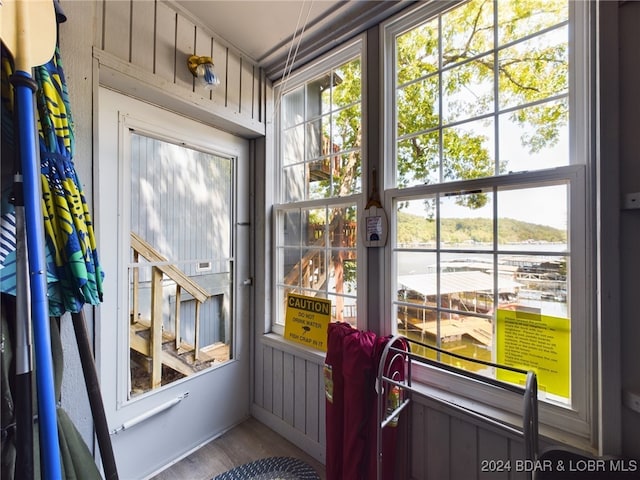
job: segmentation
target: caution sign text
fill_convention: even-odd
[[[285,324],[285,338],[322,351],[327,351],[327,332],[331,317],[331,300],[303,296],[295,294],[289,294],[287,297],[287,302]]]

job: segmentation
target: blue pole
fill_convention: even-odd
[[[16,111],[18,118],[19,144],[23,177],[26,231],[31,293],[31,302],[34,342],[40,440],[40,454],[43,470],[43,480],[61,480],[61,469],[58,438],[54,379],[47,292],[45,240],[40,180],[41,176],[36,148],[37,142],[35,124],[33,95],[37,88],[36,84],[29,73],[18,71],[10,78],[15,90]]]

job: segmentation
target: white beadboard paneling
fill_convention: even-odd
[[[274,350],[273,357],[273,414],[280,418],[283,416],[283,391],[285,382],[283,377],[284,369],[283,371],[284,352],[276,350]]]
[[[319,398],[318,414],[319,430],[318,442],[323,445],[326,445],[326,425],[325,421],[326,415],[326,402],[325,389],[324,376],[323,365],[320,365],[318,378]]]
[[[156,5],[156,25],[155,48],[155,68],[154,73],[171,82],[174,81],[175,51],[176,27],[177,13],[165,4],[158,2]]]
[[[263,376],[264,380],[263,401],[263,408],[269,412],[273,412],[273,351],[275,350],[270,347],[264,347],[263,352]]]
[[[306,422],[306,361],[299,357],[294,357],[294,384],[293,388],[294,396],[294,421],[293,426],[298,430],[305,432]]]
[[[253,118],[254,92],[254,69],[252,64],[242,57],[241,62],[240,94],[239,109],[239,113],[244,117]]]
[[[444,413],[431,409],[427,409],[426,414],[426,420],[423,432],[426,439],[422,447],[426,447],[424,451],[417,451],[412,447],[412,456],[416,456],[423,457],[423,461],[426,462],[426,476],[414,478],[422,478],[445,479],[450,478],[450,447],[451,443],[450,434],[450,417]]]
[[[131,6],[131,2],[125,1],[105,1],[103,4],[104,8],[103,25],[103,40],[102,49],[122,59],[130,61],[130,31],[131,25],[130,20]]]
[[[227,51],[227,77],[226,100],[226,107],[238,114],[240,106],[240,91],[241,69],[241,62],[240,57],[230,51]]]
[[[510,441],[509,445],[508,458],[513,466],[516,462],[526,458],[526,454],[524,446],[524,442],[520,442]],[[517,472],[512,469],[510,478],[514,480],[529,480],[529,476],[527,472]]]
[[[294,361],[295,357],[291,353],[285,352],[283,366],[284,370],[283,379],[284,383],[283,396],[284,401],[283,406],[284,414],[282,418],[288,425],[294,425],[295,398],[294,397]]]
[[[196,27],[195,45],[194,54],[198,56],[205,56],[212,57],[212,45],[213,39],[202,29]],[[194,83],[194,91],[201,94],[203,96],[210,99],[212,98],[212,90],[207,90],[202,86],[197,78]]]
[[[180,98],[188,96],[180,90],[188,91],[195,97],[198,104],[212,102],[224,110],[225,123],[229,121],[240,126],[245,126],[252,130],[264,125],[264,113],[266,97],[264,72],[249,59],[244,57],[224,44],[224,41],[179,10],[169,2],[133,1],[105,1],[100,3],[98,16],[101,51],[129,64],[120,72],[129,74],[134,66],[140,69],[135,78],[142,78],[149,74],[158,75],[157,80],[151,83],[159,85],[166,82],[176,86],[175,95]],[[210,92],[199,86],[187,67],[187,58],[193,54],[211,56],[214,61],[216,72],[221,84]],[[215,125],[233,132],[226,124]]]
[[[215,72],[220,76],[220,83],[216,88],[212,90],[212,99],[217,105],[226,106],[227,75],[226,73],[227,55],[227,48],[212,38],[211,50],[211,54],[214,64]]]
[[[410,469],[415,478],[426,478],[426,470],[427,452],[424,433],[426,430],[426,410],[422,405],[412,404],[410,408],[411,427],[409,437],[409,444],[408,449],[411,454],[411,449],[422,453],[418,455],[409,455],[410,459]]]
[[[176,32],[175,75],[175,83],[184,88],[193,91],[194,87],[194,78],[187,66],[187,59],[195,50],[195,25],[183,16],[179,14],[177,15]]]
[[[509,460],[507,453],[509,452],[509,439],[492,431],[479,429],[478,434],[478,462],[476,469],[479,473],[479,479],[488,479],[505,480],[509,479],[509,471],[505,468],[504,469],[494,468],[492,463],[484,465],[483,462],[495,462],[494,464],[500,466],[505,467]],[[483,472],[483,464],[485,468]]]
[[[450,422],[451,436],[450,442],[451,448],[449,455],[451,466],[451,474],[453,479],[469,479],[476,478],[479,464],[477,457],[477,450],[478,446],[475,426],[459,418],[453,417]]]
[[[153,71],[154,59],[154,39],[155,13],[156,3],[148,1],[132,1],[131,18],[132,27],[131,32],[131,63],[132,63],[148,71]]]
[[[317,441],[319,437],[319,420],[318,416],[319,406],[319,385],[318,381],[319,371],[319,366],[310,362],[306,362],[306,414],[305,433],[312,439]]]

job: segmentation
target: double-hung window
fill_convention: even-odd
[[[429,2],[384,24],[386,109],[385,204],[391,211],[390,277],[386,288],[392,329],[443,351],[534,371],[538,373],[542,422],[587,438],[589,434],[592,366],[589,241],[590,206],[588,202],[590,134],[588,42],[588,2],[560,0],[472,0],[468,2]],[[472,386],[448,374],[429,373],[426,381],[468,397],[485,399],[491,406],[516,410],[521,406],[492,393],[489,387]],[[489,376],[517,383],[524,380],[426,347],[423,354]]]
[[[281,333],[285,320],[285,302],[289,293],[331,300],[331,319],[357,325],[357,282],[359,273],[357,224],[358,206],[361,201],[362,141],[362,77],[363,71],[362,40],[357,39],[277,85],[275,89],[276,102],[278,168],[276,173],[278,202],[274,206],[275,230],[275,310],[273,330]]]

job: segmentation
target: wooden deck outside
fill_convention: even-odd
[[[152,306],[150,319],[141,318],[139,311],[139,282],[138,267],[134,267],[133,274],[131,322],[129,339],[132,358],[148,360],[139,362],[143,364],[148,363],[148,367],[137,368],[137,381],[133,382],[135,391],[157,388],[164,384],[163,366],[173,370],[172,377],[176,375],[188,376],[208,367],[214,362],[222,362],[230,359],[230,349],[228,344],[218,343],[204,347],[199,346],[200,306],[212,295],[176,267],[144,240],[132,231],[130,236],[135,264],[141,256],[152,263],[151,288]],[[180,318],[181,294],[183,290],[192,297],[196,303],[195,314],[195,346],[184,342],[180,335]],[[163,310],[162,283],[164,276],[174,281],[176,286],[176,299],[175,303],[173,333],[163,328]],[[148,370],[149,382],[148,388],[141,388],[140,382],[144,380],[145,370]]]

